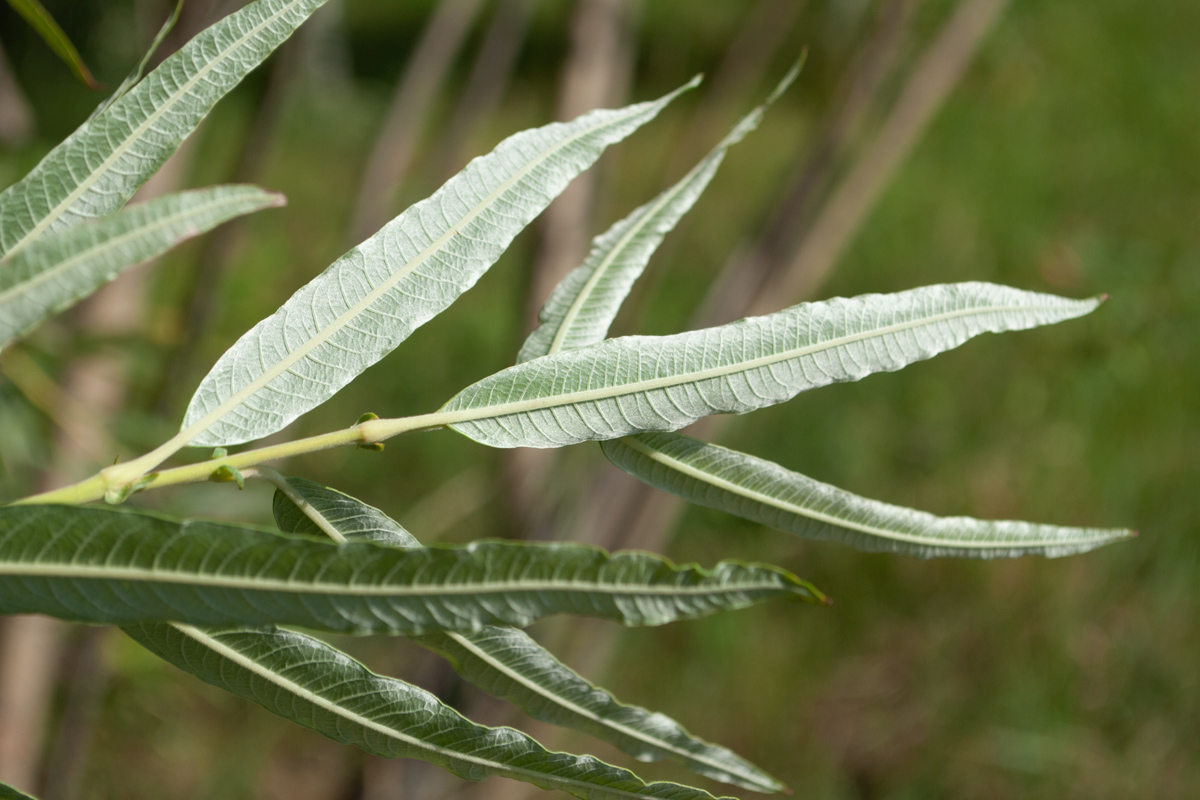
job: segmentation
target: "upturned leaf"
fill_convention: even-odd
[[[718,170],[729,148],[757,128],[767,109],[795,79],[801,67],[798,63],[788,73],[763,104],[739,121],[726,137],[680,181],[594,239],[588,258],[557,285],[539,315],[539,326],[529,334],[518,355],[518,363],[546,355],[595,343],[605,339],[611,324],[624,300],[665,236],[693,206]]]
[[[0,507],[0,613],[38,613],[88,623],[115,624],[150,621],[176,621],[205,626],[283,624],[336,632],[417,634],[435,630],[475,631],[485,624],[525,626],[548,614],[563,613],[600,617],[631,625],[654,625],[747,606],[773,597],[821,603],[818,591],[783,570],[724,561],[711,570],[675,566],[663,558],[641,553],[608,554],[594,548],[558,543],[477,542],[466,546],[401,549],[368,543],[333,544],[209,522],[171,520],[141,512],[45,505]]]
[[[200,234],[236,216],[283,204],[284,197],[252,186],[225,186],[170,195],[127,208],[110,216],[44,235],[28,246],[0,261],[0,345],[20,336],[50,316],[85,298],[121,271],[163,254],[180,242]]]
[[[856,380],[874,372],[893,371],[956,346],[981,333],[1026,329],[1084,315],[1098,306],[1100,299],[1076,300],[975,282],[930,286],[888,295],[877,294],[796,305],[783,311],[712,328],[664,337],[629,336],[538,358],[483,379],[452,398],[440,411],[444,423],[470,438],[493,447],[558,447],[589,440],[605,440],[637,432],[678,429],[713,413],[743,413],[788,400],[802,391],[836,382]]]
[[[116,101],[77,130],[47,155],[26,177],[0,194],[0,255],[15,252],[43,234],[88,219],[105,216],[121,208],[137,189],[160,167],[217,102],[289,36],[324,0],[259,0],[204,30]]]
[[[492,266],[516,235],[610,144],[620,141],[655,116],[694,81],[658,100],[615,110],[596,110],[567,123],[555,123],[509,136],[488,155],[477,158],[430,197],[409,208],[294,294],[278,311],[255,326],[227,351],[203,380],[186,412],[181,431],[193,446],[212,446],[244,442],[271,434],[323,402],[406,339],[416,329],[448,307]]]
[[[990,521],[961,517],[944,517],[864,498],[788,470],[771,462],[675,433],[638,434],[601,444],[612,463],[649,484],[700,505],[718,509],[806,538],[835,541],[866,551],[896,553],[924,558],[948,556],[986,559],[1034,554],[1055,557],[1083,552],[1136,535],[1129,530],[1064,527],[1016,521]]]
[[[275,629],[256,631],[203,631],[187,625],[145,624],[125,627],[126,632],[158,656],[213,685],[264,706],[272,712],[339,741],[387,758],[418,758],[442,766],[462,778],[476,781],[494,775],[521,780],[542,788],[562,790],[586,800],[714,800],[708,792],[672,783],[645,783],[628,771],[606,764],[592,757],[550,752],[528,736],[510,728],[489,728],[472,723],[425,691],[404,682],[374,674],[348,656],[322,642],[301,634]]]
[[[413,637],[414,641],[445,657],[464,678],[490,694],[512,701],[536,719],[587,732],[642,760],[674,759],[706,777],[765,792],[777,792],[786,788],[773,777],[727,749],[694,737],[668,716],[618,702],[610,693],[586,681],[525,633],[515,629],[488,625],[473,634],[433,633]],[[310,507],[307,514],[280,490],[274,496],[274,512],[277,523],[284,532],[316,532],[322,529],[310,516],[315,513],[331,524],[348,540],[368,538],[402,547],[419,546],[410,534],[377,509],[326,487],[296,477],[287,481]]]

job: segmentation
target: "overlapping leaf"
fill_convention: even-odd
[[[581,730],[607,741],[641,760],[673,759],[706,777],[762,792],[781,792],[785,787],[767,773],[727,749],[694,737],[668,716],[624,704],[569,669],[523,631],[489,625],[474,634],[434,633],[417,637],[417,641],[446,657],[463,677],[490,694],[513,701],[536,719]]]
[[[418,758],[438,764],[464,779],[477,780],[496,775],[525,781],[546,789],[559,789],[586,800],[713,800],[707,792],[673,783],[646,784],[631,773],[589,757],[550,752],[528,736],[510,728],[488,728],[470,722],[425,691],[398,680],[376,675],[344,654],[316,639],[288,631],[203,631],[187,625],[149,624],[125,627],[125,631],[157,655],[213,685],[260,704],[279,715],[317,731],[329,737],[380,756]]]
[[[489,625],[472,634],[440,632],[413,637],[417,642],[447,658],[464,678],[494,696],[509,699],[537,719],[590,733],[643,760],[674,759],[705,776],[759,791],[776,792],[786,788],[765,772],[725,748],[695,738],[668,716],[620,703],[607,692],[587,682],[522,631]],[[275,519],[284,532],[318,532],[322,528],[309,516],[314,514],[331,523],[348,540],[367,538],[404,547],[416,545],[411,535],[379,510],[333,490],[302,479],[290,478],[289,483],[309,506],[307,514],[280,491],[274,495]]]
[[[767,108],[794,80],[799,70],[798,63],[785,77],[762,105],[743,118],[715,148],[678,182],[594,239],[591,251],[584,263],[566,276],[553,291],[539,315],[539,325],[527,338],[518,355],[518,364],[542,356],[602,341],[625,298],[665,236],[693,206],[718,170],[729,148],[757,128]]]
[[[579,545],[480,542],[465,546],[402,550],[368,543],[337,545],[201,521],[179,522],[143,513],[97,508],[28,505],[0,508],[0,613],[41,613],[76,621],[117,624],[148,621],[177,621],[206,626],[287,624],[328,631],[419,634],[433,630],[473,631],[485,624],[526,625],[547,614],[566,613],[600,617],[632,625],[653,625],[746,606],[774,597],[819,602],[822,596],[808,584],[779,569],[724,561],[711,571],[673,565],[664,559],[642,553],[609,554]]]
[[[200,33],[104,111],[88,121],[49,154],[30,174],[0,195],[0,254],[13,253],[44,233],[87,219],[105,216],[119,209],[177,148],[217,102],[294,31],[324,0],[258,0]]]
[[[649,120],[692,83],[660,99],[617,110],[596,110],[567,123],[557,123],[512,135],[489,154],[476,159],[427,199],[411,207],[292,296],[276,313],[258,324],[225,353],[199,387],[187,411],[180,434],[194,445],[209,446],[244,442],[273,433],[328,398],[456,300],[497,260],[514,237],[577,175],[593,163],[608,145],[620,141]]]
[[[287,481],[304,502],[309,504],[315,512],[348,540],[409,548],[420,547],[420,542],[410,533],[380,510],[345,494],[303,478],[291,477]],[[273,515],[280,529],[285,533],[304,534],[320,537],[325,533],[307,512],[280,491],[276,491],[273,500]]]
[[[942,517],[857,496],[783,468],[771,462],[674,433],[652,433],[602,443],[603,450],[614,464],[649,484],[698,504],[718,509],[808,538],[841,542],[861,550],[890,552],[926,558],[944,556],[983,558],[1010,557],[1033,554],[1054,557],[1083,552],[1132,536],[1133,532],[1124,530],[1064,527],[1015,521],[988,521],[962,517]]]
[[[931,286],[888,295],[872,295],[801,304],[774,314],[741,320],[724,326],[663,337],[629,336],[551,355],[508,368],[465,389],[442,408],[444,423],[475,440],[494,447],[557,447],[588,440],[604,440],[637,432],[679,429],[707,415],[726,412],[743,413],[790,399],[797,393],[834,382],[856,380],[874,372],[891,371],[957,346],[979,333],[1025,329],[1084,315],[1099,305],[1099,299],[1075,300],[975,282]]]
[[[83,299],[121,271],[155,257],[184,240],[200,234],[233,217],[283,204],[283,197],[251,186],[227,186],[175,194],[136,205],[104,218],[51,233],[0,261],[0,345],[22,334],[47,317]]]

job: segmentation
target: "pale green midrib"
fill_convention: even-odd
[[[863,340],[884,336],[960,317],[1016,311],[1029,312],[1063,310],[1063,306],[1053,305],[988,306],[957,310],[845,336],[749,360],[702,370],[578,392],[538,397],[527,400],[466,408],[435,413],[436,424],[444,426],[602,400],[718,378],[763,367]]]
[[[705,756],[688,751],[612,720],[601,717],[590,711],[526,678],[472,643],[469,639],[459,634],[447,633],[449,637],[496,669],[528,689],[569,710],[592,721],[661,750],[672,752],[686,760],[699,762],[726,774],[737,775],[758,785],[767,785],[760,776],[737,769],[740,765],[730,765],[712,760]]]
[[[712,586],[653,586],[641,584],[622,584],[608,585],[555,580],[540,580],[525,582],[501,581],[472,584],[408,584],[401,586],[288,581],[271,578],[241,578],[230,576],[138,568],[67,564],[30,564],[6,562],[0,565],[0,576],[11,576],[130,581],[303,594],[327,594],[331,596],[404,597],[492,594],[513,592],[574,591],[592,594],[652,596],[701,596],[769,590],[801,590],[801,586],[789,586],[782,577],[777,581],[755,580],[740,584]]]
[[[574,321],[603,276],[615,261],[619,254],[666,206],[670,201],[679,196],[685,187],[690,186],[696,174],[718,154],[710,154],[674,186],[662,193],[660,197],[613,247],[589,277],[564,316],[546,355],[551,355],[560,351]]]
[[[1083,545],[1110,540],[1115,537],[1112,533],[1084,538],[1078,537],[1069,539],[1008,542],[944,539],[897,532],[867,525],[792,504],[784,500],[760,493],[725,479],[712,475],[667,455],[631,437],[625,437],[620,442],[657,462],[700,481],[761,504],[839,527],[848,528],[887,539],[935,547],[952,547],[962,549],[1022,549],[1046,547]]]
[[[6,303],[11,296],[21,294],[70,269],[80,262],[99,255],[105,251],[119,247],[132,239],[153,234],[192,216],[202,214],[225,205],[237,205],[249,201],[249,197],[215,199],[190,209],[186,209],[143,227],[139,227],[117,237],[99,242],[78,254],[67,259],[0,293],[0,304]]]
[[[232,648],[225,645],[192,626],[170,623],[174,627],[188,637],[281,688],[313,704],[347,720],[418,748],[456,760],[469,762],[502,774],[531,776],[541,781],[576,786],[591,792],[599,790],[612,794],[642,800],[654,800],[653,795],[635,793],[503,764],[434,745],[404,734],[397,730],[352,711],[292,681]]]
[[[222,51],[176,91],[127,137],[99,167],[91,172],[84,181],[5,253],[11,255],[23,247],[31,240],[39,236],[67,210],[122,156],[140,139],[143,133],[162,117],[196,85],[230,54],[305,0],[294,0],[272,15]]]
[[[573,143],[606,127],[618,124],[645,111],[643,107],[622,116],[594,126],[564,140],[540,155],[504,182],[473,209],[452,225],[428,247],[354,305],[298,348],[288,354],[268,370],[207,413],[174,438],[189,441],[206,430],[330,338],[439,250],[455,235],[533,169],[554,154]]]
[[[757,108],[739,122],[725,138],[678,182],[663,193],[658,200],[613,248],[589,278],[566,313],[546,355],[551,355],[560,351],[574,321],[601,278],[616,258],[618,253],[628,245],[629,241],[663,210],[668,203],[683,193],[684,189],[690,187],[700,173],[713,161],[722,159],[729,148],[740,141],[757,127],[759,120],[753,119],[757,114],[760,119],[766,105]]]

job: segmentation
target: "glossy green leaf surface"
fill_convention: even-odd
[[[512,701],[536,719],[588,732],[643,760],[675,759],[704,776],[763,792],[776,792],[786,788],[771,776],[727,749],[694,737],[668,716],[618,702],[606,691],[589,683],[521,630],[488,625],[473,634],[439,632],[413,637],[417,642],[445,657],[462,677],[492,695]],[[367,538],[403,547],[418,546],[410,534],[375,508],[335,491],[303,479],[288,478],[291,485],[311,507],[309,512],[321,515],[350,540]],[[274,515],[282,531],[317,532],[322,528],[279,491],[274,498]]]
[[[1084,315],[1099,306],[1099,299],[1075,300],[984,283],[973,282],[930,286],[893,294],[876,294],[803,304],[766,316],[749,318],[715,328],[662,337],[629,336],[547,356],[511,367],[468,387],[443,407],[449,426],[475,440],[493,447],[557,447],[589,440],[605,440],[637,432],[678,429],[713,413],[743,413],[785,401],[802,391],[837,382],[857,380],[875,372],[893,371],[956,346],[981,333],[1026,329]]]
[[[9,254],[25,246],[43,234],[88,219],[106,216],[122,207],[138,188],[159,168],[216,103],[285,40],[324,0],[258,0],[200,33],[105,110],[84,124],[46,156],[26,177],[0,194],[0,254]]]
[[[602,443],[605,454],[617,466],[649,484],[697,504],[718,509],[806,538],[835,541],[866,551],[890,552],[924,558],[948,556],[986,559],[1032,555],[1058,557],[1087,551],[1135,535],[1131,530],[1078,528],[1013,521],[991,521],[962,517],[938,517],[928,513],[864,498],[785,469],[774,463],[675,433],[642,434]]]
[[[592,757],[550,752],[528,736],[510,728],[489,728],[472,723],[425,691],[401,681],[375,674],[343,653],[309,636],[275,629],[256,631],[203,631],[187,625],[151,624],[125,627],[126,632],[157,655],[213,685],[262,705],[272,712],[339,741],[384,757],[420,758],[446,768],[463,779],[478,780],[494,775],[525,781],[546,789],[560,789],[585,800],[713,800],[708,792],[672,783],[644,783],[630,772],[606,764]]]
[[[212,446],[244,442],[271,434],[323,402],[406,339],[416,329],[448,307],[492,266],[519,232],[610,145],[619,141],[653,118],[693,82],[662,98],[616,110],[596,110],[576,119],[518,133],[501,142],[490,154],[477,158],[430,197],[414,205],[294,294],[279,310],[249,331],[223,355],[195,393],[182,423],[183,434],[193,445]]]
[[[236,216],[283,204],[284,197],[250,186],[225,186],[170,195],[124,209],[112,215],[48,234],[0,262],[0,345],[21,335],[50,316],[83,299],[123,270],[161,255],[180,242],[200,234]]]
[[[784,78],[764,103],[738,122],[728,135],[681,180],[595,238],[586,261],[566,276],[554,290],[539,314],[539,325],[527,338],[518,355],[518,364],[542,356],[599,342],[606,338],[610,326],[625,298],[665,236],[694,205],[718,170],[729,148],[758,127],[768,106],[793,82],[800,69],[798,64]]]
[[[176,621],[205,626],[285,624],[335,632],[416,634],[436,630],[474,631],[485,624],[524,626],[548,614],[565,613],[600,617],[631,625],[654,625],[747,606],[774,597],[820,603],[821,594],[784,570],[722,561],[711,571],[675,566],[663,558],[641,553],[610,554],[579,545],[478,542],[467,546],[402,549],[366,543],[336,545],[203,521],[175,521],[144,513],[100,508],[26,505],[0,508],[0,613],[39,613],[82,622],[118,624],[148,621]]]

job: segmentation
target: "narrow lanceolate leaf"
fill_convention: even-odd
[[[49,12],[45,9],[40,0],[8,0],[8,4],[22,16],[54,52],[89,89],[96,89],[100,87],[83,61],[74,45]]]
[[[112,95],[95,109],[89,119],[100,114],[125,94],[142,79],[153,57],[177,23],[183,8],[184,0],[177,0],[175,7],[164,22],[141,60],[117,88]]]
[[[766,101],[741,120],[723,140],[680,181],[617,223],[593,241],[591,252],[583,264],[567,275],[554,290],[539,315],[539,326],[527,338],[518,355],[518,364],[542,356],[603,341],[619,308],[665,236],[693,206],[716,173],[730,147],[740,141],[758,126],[768,106],[794,81],[799,69],[798,64],[785,77]]]
[[[264,706],[270,711],[334,739],[383,757],[419,758],[443,767],[470,781],[498,775],[528,782],[545,789],[560,789],[585,800],[714,800],[707,792],[673,783],[645,783],[632,774],[591,757],[549,752],[527,735],[509,728],[489,728],[470,722],[427,692],[401,681],[377,675],[346,655],[316,639],[293,632],[271,629],[259,631],[203,631],[187,625],[150,624],[126,627],[125,631],[155,654],[211,684]]]
[[[22,334],[46,318],[84,298],[125,269],[161,255],[181,241],[200,234],[233,217],[284,204],[284,197],[250,186],[226,186],[171,195],[127,208],[103,219],[82,224],[47,235],[0,262],[0,345]]]
[[[433,195],[407,210],[292,296],[276,313],[258,324],[225,353],[199,387],[187,411],[180,436],[201,447],[245,442],[278,431],[298,416],[319,405],[457,299],[497,260],[514,237],[577,175],[593,163],[607,146],[621,140],[658,114],[682,89],[661,99],[616,110],[596,110],[567,123],[558,123],[512,135],[487,156],[477,158]]]
[[[495,696],[511,700],[536,719],[588,732],[643,760],[671,758],[708,777],[765,792],[782,791],[785,787],[770,775],[726,749],[691,736],[678,723],[664,715],[620,703],[607,692],[587,682],[530,637],[519,630],[488,625],[473,634],[440,632],[414,637],[417,642],[447,658],[463,678]],[[402,547],[418,546],[412,536],[380,511],[347,496],[303,479],[292,478],[288,481],[310,507],[307,515],[282,492],[275,493],[274,506],[275,519],[284,532],[318,532],[322,528],[311,519],[313,512],[330,522],[348,540],[368,538]]]
[[[836,541],[862,550],[898,553],[925,558],[944,556],[980,558],[1012,557],[1032,554],[1056,557],[1078,553],[1136,535],[1130,530],[1077,528],[1013,521],[986,521],[963,517],[943,517],[867,499],[785,469],[769,461],[710,444],[676,433],[653,433],[604,442],[603,450],[615,465],[651,485],[697,504],[725,511],[806,538]]]
[[[803,304],[766,316],[745,319],[724,326],[664,337],[624,337],[544,357],[506,369],[465,389],[442,408],[441,420],[466,436],[493,447],[557,447],[588,440],[604,440],[637,432],[678,429],[713,413],[743,413],[788,400],[802,391],[836,382],[857,380],[873,372],[892,371],[957,346],[977,334],[1030,328],[1084,315],[1098,306],[1100,299],[1074,300],[984,283],[963,283],[933,286],[887,295],[870,295]]]
[[[258,0],[200,33],[113,104],[78,129],[36,166],[30,174],[0,195],[0,254],[12,253],[47,232],[84,220],[108,215],[120,208],[178,147],[217,102],[294,31],[324,0]]]
[[[39,613],[82,622],[114,624],[149,621],[176,621],[208,626],[283,624],[336,632],[417,634],[437,630],[474,631],[486,624],[525,626],[548,614],[566,613],[600,617],[631,625],[654,625],[746,606],[774,597],[820,602],[823,596],[807,583],[772,567],[723,562],[710,571],[676,566],[659,557],[641,553],[609,554],[579,545],[481,542],[466,546],[401,549],[368,543],[332,544],[207,522],[180,522],[142,513],[96,508],[30,505],[0,508],[0,613]]]
[[[536,719],[581,730],[608,741],[637,758],[647,761],[665,758],[679,761],[700,775],[761,792],[779,792],[787,787],[729,750],[694,737],[670,717],[635,706],[621,704],[608,693],[580,677],[521,630],[489,626],[474,634],[434,633],[418,637],[416,641],[446,657],[463,677],[492,695],[513,701]]]
[[[287,479],[292,488],[310,508],[308,514],[281,491],[276,491],[273,501],[273,515],[280,529],[286,533],[324,536],[326,531],[310,516],[313,511],[331,525],[347,540],[410,548],[420,547],[420,542],[410,533],[380,510],[347,495],[303,478],[292,477]]]

